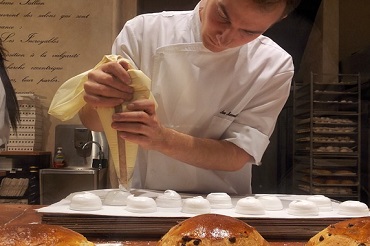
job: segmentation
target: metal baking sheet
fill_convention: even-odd
[[[181,208],[157,208],[157,211],[153,213],[131,213],[125,210],[125,206],[103,206],[102,210],[92,211],[74,211],[69,209],[70,200],[64,199],[58,203],[36,210],[42,214],[42,223],[61,225],[86,235],[98,236],[117,235],[121,237],[159,237],[164,234],[173,226],[180,222],[198,214],[188,214],[181,212]],[[283,203],[284,209],[279,211],[268,211],[263,215],[245,215],[237,213],[232,209],[211,209],[211,213],[215,213],[222,214],[237,218],[256,228],[266,239],[283,239],[282,237],[293,239],[306,239],[324,228],[330,224],[338,222],[351,217],[338,214],[338,210],[339,202],[333,200],[333,211],[329,212],[320,212],[318,216],[295,216],[287,213],[287,208],[290,202],[296,200],[305,199],[309,195],[294,195],[276,194]],[[163,192],[142,191],[137,193],[143,196],[155,197]],[[100,197],[104,197],[104,193],[108,190],[98,190],[97,192]],[[244,196],[232,197],[234,207],[237,200]],[[181,194],[182,198],[186,198],[194,196],[194,194]],[[252,195],[255,196],[261,196],[265,194]]]

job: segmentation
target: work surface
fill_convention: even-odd
[[[42,219],[41,214],[34,210],[43,207],[39,205],[29,205],[7,204],[0,204],[0,225],[15,225],[22,224],[41,223]],[[111,243],[112,246],[120,245],[135,246],[152,246],[156,245],[158,238],[121,238],[123,239],[118,238],[110,240],[111,239],[105,239],[89,237],[89,241],[90,240],[96,243]],[[279,241],[277,240],[273,242],[271,240],[270,242],[272,246],[302,246],[306,244],[303,242],[293,242]]]

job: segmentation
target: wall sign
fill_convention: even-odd
[[[0,0],[0,37],[8,53],[6,66],[13,85],[17,92],[31,92],[41,96],[45,113],[55,92],[65,80],[91,68],[100,61],[103,55],[110,53],[112,44],[118,30],[117,23],[122,23],[123,15],[119,14],[124,11],[121,0],[65,0],[61,1],[49,0]],[[49,132],[49,141],[50,147],[45,146],[45,149],[53,150],[53,143],[55,125],[63,123],[44,113],[47,128],[44,130]]]

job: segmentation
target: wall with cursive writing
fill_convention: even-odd
[[[54,151],[55,126],[59,124],[81,124],[77,116],[67,122],[62,122],[47,114],[48,107],[56,91],[64,81],[91,68],[100,61],[103,55],[110,53],[113,40],[120,30],[124,22],[136,14],[136,1],[124,0],[65,0],[61,1],[49,0],[0,0],[0,36],[4,46],[8,52],[6,66],[13,85],[17,92],[31,92],[41,97],[44,112],[43,117],[44,139],[43,150]]]

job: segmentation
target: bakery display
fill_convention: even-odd
[[[64,199],[59,202],[36,210],[42,214],[42,221],[48,224],[62,225],[89,236],[91,232],[104,236],[108,234],[133,237],[144,235],[159,237],[163,236],[172,226],[183,220],[202,214],[220,214],[238,219],[253,225],[267,239],[280,237],[280,235],[307,240],[330,223],[334,223],[350,217],[370,216],[370,212],[367,207],[354,215],[353,211],[349,209],[348,203],[341,202],[321,195],[258,194],[245,196],[235,196],[220,192],[204,194],[203,195],[183,193],[178,193],[172,190],[158,191],[137,189],[139,190],[130,190],[126,205],[118,205],[114,206],[103,203],[102,209],[94,211],[74,211],[69,208],[72,199]],[[105,202],[112,189],[91,191],[99,196],[101,200]],[[223,208],[217,206],[228,204],[230,196],[232,207],[227,206]],[[166,206],[173,202],[180,202],[175,206]],[[340,214],[346,212],[351,214]]]
[[[295,93],[293,99],[295,113],[293,119],[294,130],[293,135],[293,193],[306,195],[317,194],[323,194],[337,200],[355,199],[360,201],[362,191],[360,182],[363,150],[361,147],[363,134],[361,120],[361,92],[361,80],[359,74],[319,74],[311,73],[311,81],[299,82],[295,88]],[[339,79],[337,83],[326,83],[335,77]],[[308,179],[301,179],[303,174],[308,175]],[[305,168],[309,172],[302,173]],[[320,79],[323,83],[317,83]],[[342,81],[352,81],[347,83]]]
[[[173,190],[167,190],[163,192],[158,192],[138,190],[127,191],[118,189],[113,189],[79,192],[71,194],[59,203],[54,204],[44,209],[53,213],[70,213],[107,215],[110,216],[130,216],[143,215],[153,217],[172,217],[176,216],[185,217],[191,217],[195,215],[210,213],[217,213],[232,216],[239,218],[248,217],[281,218],[292,217],[323,217],[334,218],[346,216],[358,217],[361,216],[370,216],[369,209],[367,205],[359,201],[348,200],[341,202],[331,198],[330,194],[342,192],[350,192],[351,188],[337,187],[334,183],[330,185],[323,182],[328,187],[314,187],[318,194],[304,195],[257,194],[244,197],[236,196],[232,196],[223,192],[208,193],[207,195],[199,195],[178,193]],[[326,181],[330,182],[331,178]]]
[[[64,227],[55,225],[39,224],[29,224],[25,225],[18,225],[4,226],[0,227],[0,246],[38,246],[42,245],[65,246],[65,245],[72,246],[93,246],[94,244],[90,242],[82,235],[74,231]]]
[[[361,218],[356,218],[345,220],[329,226],[323,230],[318,233],[309,240],[306,246],[324,246],[335,245],[358,246],[365,246],[370,245],[370,217],[365,217]]]
[[[232,217],[216,214],[203,214],[185,220],[170,229],[160,240],[156,246],[173,246],[202,245],[206,246],[211,245],[217,245],[250,246],[266,246],[270,244],[261,236],[257,230],[242,221]]]

